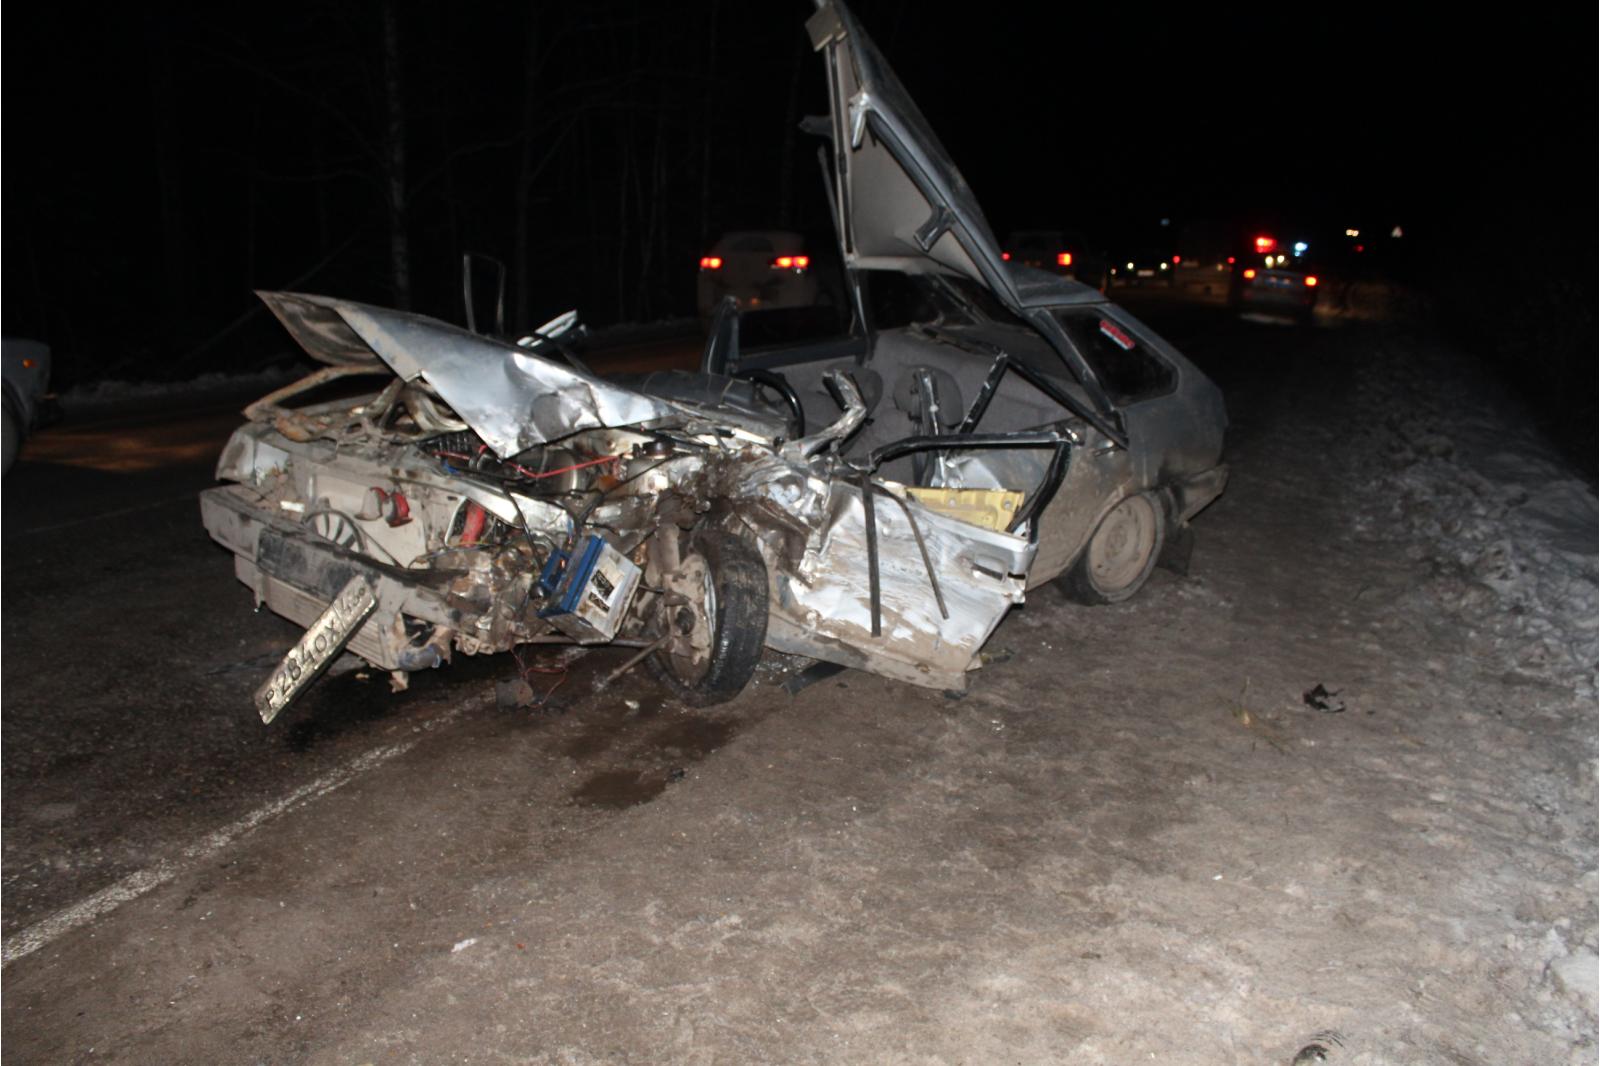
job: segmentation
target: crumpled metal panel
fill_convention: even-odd
[[[858,668],[925,687],[965,691],[967,672],[978,666],[978,652],[1009,609],[1024,599],[1024,577],[1036,549],[1023,538],[957,521],[907,501],[924,540],[947,611],[943,617],[906,512],[883,486],[875,490],[882,626],[881,635],[873,636],[867,576],[867,549],[863,497],[857,487],[831,481],[825,524],[809,542],[799,566],[774,566],[767,644],[777,649]]]
[[[503,459],[585,429],[630,425],[688,416],[688,412],[666,401],[651,398],[551,361],[508,342],[474,334],[428,317],[322,296],[287,293],[259,293],[306,351],[325,362],[353,362],[354,337],[406,381],[423,380]]]

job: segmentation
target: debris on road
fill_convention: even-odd
[[[1329,1061],[1329,1057],[1334,1048],[1344,1048],[1343,1035],[1331,1030],[1314,1035],[1313,1039],[1300,1049],[1291,1061],[1290,1066],[1311,1066]]]
[[[1230,714],[1242,726],[1261,738],[1281,753],[1287,753],[1281,731],[1265,722],[1261,717],[1250,710],[1245,702],[1250,685],[1248,677],[1236,701],[1229,709]]]
[[[503,711],[512,710],[532,705],[534,701],[534,694],[530,685],[524,680],[517,678],[495,682],[495,696],[497,708]]]
[[[1312,688],[1303,692],[1302,697],[1304,704],[1314,710],[1324,713],[1340,713],[1346,711],[1346,704],[1342,701],[1336,699],[1342,690],[1329,690],[1320,682]]]

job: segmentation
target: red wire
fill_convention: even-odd
[[[611,455],[544,472],[537,472],[515,463],[507,464],[529,479],[542,479],[602,464],[620,461],[623,457],[619,455]],[[462,453],[439,450],[434,452],[436,456],[470,462],[475,458]],[[481,445],[479,455],[487,450],[487,445]]]
[[[532,471],[517,464],[510,464],[527,477],[535,479],[545,478],[601,464],[619,461],[623,456],[614,455],[599,458],[540,473]]]
[[[547,703],[557,689],[567,680],[568,670],[566,666],[556,667],[542,667],[537,665],[529,666],[524,664],[517,649],[512,649],[514,659],[517,663],[522,680],[531,686],[530,674],[536,673],[548,675],[560,674],[559,677],[542,696],[532,702],[532,706],[541,706]]]
[[[562,671],[561,676],[544,694],[544,695],[535,702],[534,706],[541,706],[548,702],[558,688],[564,683],[567,678],[567,671]]]

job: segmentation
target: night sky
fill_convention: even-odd
[[[498,256],[511,268],[513,325],[533,323],[574,305],[594,324],[692,313],[694,262],[723,228],[788,225],[827,240],[813,137],[790,132],[799,116],[824,110],[821,62],[805,44],[806,3],[701,3],[545,5],[364,3],[231,8],[26,6],[8,12],[5,37],[4,330],[51,341],[63,379],[185,375],[246,366],[283,340],[251,315],[253,287],[291,287],[413,307],[459,321],[459,253],[470,249]],[[863,0],[854,7],[970,181],[1000,235],[1015,227],[1081,227],[1110,248],[1136,239],[1159,218],[1276,218],[1314,232],[1406,227],[1409,269],[1437,286],[1488,273],[1534,288],[1551,269],[1576,277],[1592,333],[1596,180],[1594,23],[1531,5],[1488,18],[1386,7],[1281,4],[1246,14],[1232,7],[1062,4],[999,17],[1000,6]],[[409,284],[396,284],[390,192],[398,172]],[[385,63],[385,10],[392,10],[398,68]]]

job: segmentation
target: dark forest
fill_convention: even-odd
[[[285,352],[250,290],[281,288],[325,292],[461,320],[461,253],[489,254],[507,265],[509,325],[519,329],[575,306],[590,325],[649,321],[692,313],[695,259],[725,228],[782,226],[832,240],[815,159],[820,142],[797,126],[825,106],[821,70],[802,29],[809,4],[419,4],[293,4],[262,10],[142,6],[101,11],[39,6],[11,16],[6,36],[5,331],[51,343],[59,388],[100,378],[173,379],[256,368]],[[1566,436],[1594,439],[1595,58],[1586,37],[1541,14],[1492,27],[1380,9],[1192,10],[1167,15],[1074,5],[1042,15],[863,0],[860,15],[975,188],[995,228],[1074,225],[1112,247],[1162,218],[1291,217],[1320,233],[1354,226],[1406,235],[1368,265],[1429,294],[1443,324],[1517,371]]]

